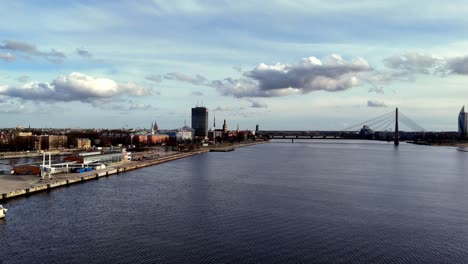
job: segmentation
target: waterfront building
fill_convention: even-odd
[[[20,132],[15,132],[11,134],[10,133],[10,138],[8,141],[12,143],[14,147],[15,150],[33,150],[35,145],[35,140],[36,140],[32,133],[33,132],[24,132],[18,131]]]
[[[132,136],[132,141],[133,145],[139,146],[140,147],[147,146],[147,142],[148,138],[146,134],[136,134]]]
[[[37,143],[37,149],[40,150],[52,150],[63,149],[67,147],[68,141],[68,137],[65,135],[41,135],[43,136],[39,136]]]
[[[460,137],[465,138],[468,134],[468,113],[466,112],[465,111],[464,106],[463,106],[458,116],[458,132]]]
[[[168,142],[169,140],[169,136],[165,134],[154,134],[150,135],[147,135],[147,145],[152,146]]]
[[[91,140],[87,138],[77,138],[76,141],[76,148],[81,149],[90,149],[91,147]]]
[[[184,126],[184,127],[176,129],[168,130],[160,130],[160,133],[168,135],[171,139],[171,140],[175,140],[177,142],[190,141],[193,139],[194,133],[194,129],[191,128],[187,126]]]
[[[204,139],[207,138],[208,134],[208,109],[205,107],[196,107],[192,108],[192,116],[191,114],[192,122],[192,127],[194,130],[194,136],[198,138]]]

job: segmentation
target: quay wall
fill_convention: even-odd
[[[102,170],[87,172],[79,174],[73,173],[68,173],[60,179],[56,179],[46,180],[21,189],[14,190],[0,194],[0,202],[13,198],[32,194],[43,191],[47,191],[52,189],[77,183],[81,183],[90,180],[95,180],[101,177],[105,177],[118,174],[124,172],[150,166],[183,158],[209,152],[210,150],[214,149],[221,152],[230,151],[234,148],[249,146],[266,143],[269,141],[264,142],[257,142],[219,147],[205,148],[194,152],[180,153],[173,155],[151,160],[125,162],[116,166],[107,168]]]
[[[93,171],[85,175],[73,173],[66,173],[67,179],[53,180],[47,180],[43,183],[28,187],[0,194],[0,201],[4,201],[8,199],[48,190],[55,188],[97,179],[100,177],[104,177],[119,174],[119,173],[137,169],[162,163],[187,157],[208,152],[208,150],[202,150],[200,151],[186,153],[182,153],[167,157],[165,157],[158,159],[132,163],[134,162],[123,163],[117,167],[113,167],[97,171]]]

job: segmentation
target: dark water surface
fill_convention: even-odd
[[[402,144],[398,148],[386,143],[340,141],[305,143],[275,143],[243,148],[227,153],[209,153],[93,181],[9,201],[5,205],[9,210],[6,220],[0,221],[0,263],[307,263],[468,263],[468,153],[454,148],[442,148]]]

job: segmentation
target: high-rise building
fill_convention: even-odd
[[[464,138],[465,137],[468,135],[468,113],[466,113],[463,106],[459,114],[458,119],[458,131],[460,136]]]
[[[195,107],[193,108],[192,109],[192,117],[191,115],[192,121],[192,127],[194,130],[194,136],[196,137],[205,139],[208,135],[208,109],[205,107]]]

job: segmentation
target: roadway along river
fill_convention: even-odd
[[[6,220],[0,221],[0,263],[290,263],[465,263],[468,257],[468,152],[458,149],[401,144],[397,149],[392,143],[339,141],[306,141],[302,144],[278,142],[237,149],[227,153],[208,153],[85,183],[8,201],[4,206],[9,209]]]

